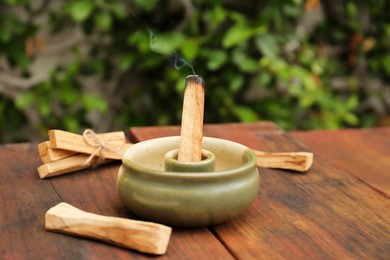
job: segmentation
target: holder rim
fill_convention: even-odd
[[[122,162],[125,167],[131,168],[138,172],[140,172],[151,175],[163,176],[166,178],[220,178],[223,176],[227,177],[239,173],[243,171],[247,171],[251,169],[256,168],[256,156],[254,152],[249,148],[241,144],[228,140],[211,137],[204,137],[203,139],[207,141],[207,139],[212,140],[221,141],[229,143],[236,145],[242,149],[243,153],[242,157],[243,163],[238,167],[218,171],[208,172],[176,172],[166,171],[145,167],[133,162],[132,160],[128,158],[132,151],[136,150],[138,147],[142,146],[151,142],[162,141],[170,141],[179,140],[180,136],[170,136],[143,141],[132,146],[125,151],[122,158]]]

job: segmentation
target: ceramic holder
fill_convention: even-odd
[[[240,144],[226,140],[208,137],[203,137],[202,148],[215,156],[215,171],[211,172],[197,171],[193,172],[185,171],[166,171],[166,155],[179,147],[180,136],[153,139],[135,144],[124,152],[122,164],[119,170],[117,184],[119,195],[124,204],[130,211],[146,220],[177,227],[203,227],[221,223],[239,215],[253,202],[257,195],[260,187],[259,176],[256,166],[256,155],[252,150]]]

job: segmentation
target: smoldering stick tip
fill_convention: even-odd
[[[186,84],[192,83],[193,84],[202,84],[200,85],[204,86],[204,81],[202,77],[198,75],[188,75],[186,79]]]

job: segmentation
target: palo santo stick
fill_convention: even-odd
[[[54,149],[50,148],[50,141],[46,141],[38,144],[38,149],[40,157],[43,163],[46,163],[55,161],[66,158],[73,155],[77,154],[78,153],[67,150],[59,149]]]
[[[79,153],[92,154],[100,147],[98,142],[96,145],[91,145],[87,143],[82,135],[80,135],[60,130],[49,130],[48,134],[50,141],[50,147],[52,148],[68,150]],[[125,143],[125,136],[123,131],[119,131],[117,132],[113,132],[97,135],[97,137],[104,141],[105,149],[102,149],[101,156],[108,159],[121,159],[123,153],[128,147],[128,145],[124,145]]]
[[[308,170],[311,166],[313,162],[313,154],[308,152],[291,152],[275,153],[259,151],[254,150],[257,156],[257,165],[261,167],[268,168],[276,168],[292,170],[299,171],[303,172]]]
[[[204,82],[201,76],[194,75],[187,76],[183,104],[180,142],[178,156],[178,161],[189,162],[196,162],[201,161],[201,155],[203,132],[204,104]]]
[[[116,217],[111,217],[99,215],[83,211],[63,202],[48,210],[45,216],[45,227],[47,230],[100,240],[112,244],[146,253],[160,255],[165,254],[167,249],[172,230],[170,227],[159,224],[149,222],[139,221]]]
[[[90,168],[92,166],[84,163],[89,159],[90,155],[81,154],[77,154],[57,161],[46,163],[38,167],[38,172],[41,179],[60,175],[84,169]],[[94,165],[98,166],[112,161],[113,160],[107,159],[101,160],[103,161],[98,162]]]

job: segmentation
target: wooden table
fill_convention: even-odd
[[[205,135],[232,140],[252,148],[267,151],[301,151],[306,150],[314,152],[314,164],[306,174],[272,169],[260,169],[261,187],[258,197],[244,214],[226,223],[208,228],[186,229],[174,228],[167,253],[159,258],[180,259],[334,259],[390,259],[390,128],[361,130],[321,131],[287,133],[268,121],[250,124],[205,125]],[[125,210],[117,194],[115,186],[117,172],[120,162],[109,165],[43,180],[39,179],[36,169],[40,164],[36,144],[0,145],[0,200],[2,208],[0,212],[0,259],[140,259],[157,257],[117,247],[97,241],[44,231],[44,215],[49,208],[63,201],[84,210],[103,215],[137,218]],[[135,142],[158,137],[179,134],[179,127],[143,127],[130,129],[130,139]]]

